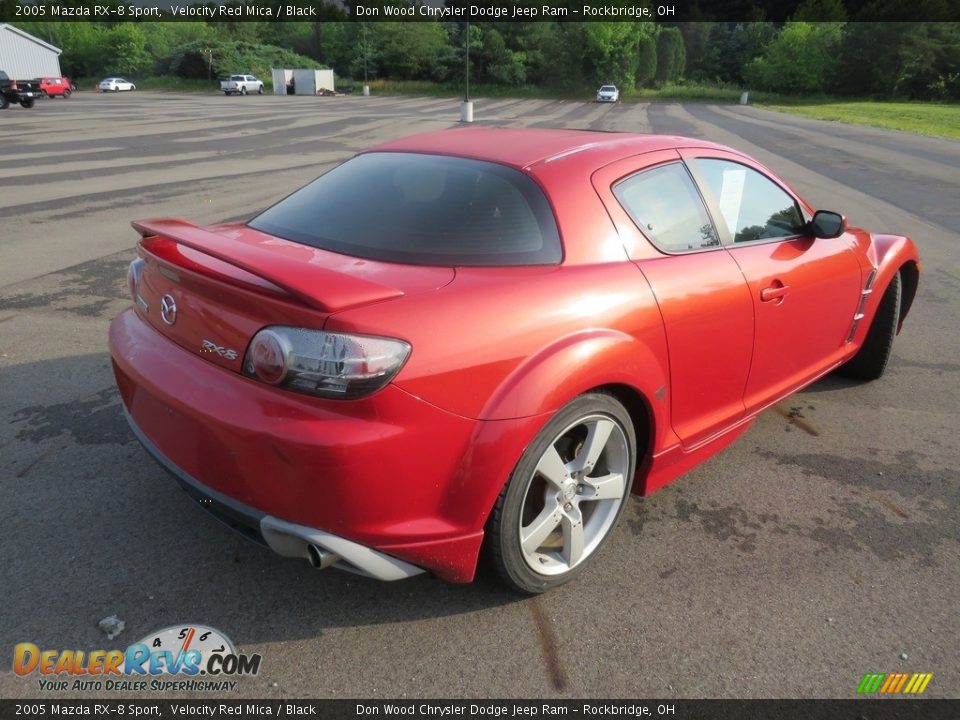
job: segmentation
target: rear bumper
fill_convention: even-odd
[[[423,569],[399,559],[329,533],[288,522],[266,514],[207,487],[185,473],[167,458],[143,433],[126,410],[125,415],[132,431],[143,446],[154,459],[177,480],[183,490],[205,510],[229,527],[255,542],[269,547],[280,555],[305,559],[319,568],[320,553],[329,553],[330,566],[386,581],[398,580],[424,573]]]
[[[363,401],[326,401],[277,390],[217,366],[171,342],[129,309],[117,316],[110,328],[110,347],[116,379],[131,426],[145,447],[203,507],[241,533],[285,555],[308,557],[310,543],[336,554],[355,567],[377,577],[399,573],[402,578],[424,567],[447,580],[465,582],[473,578],[487,512],[486,499],[503,480],[486,473],[483,488],[465,478],[465,456],[472,445],[480,423],[445,412],[391,385]]]

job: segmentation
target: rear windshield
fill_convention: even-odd
[[[248,224],[257,230],[311,246],[368,259],[427,265],[496,266],[558,263],[562,258],[561,244],[551,208],[537,184],[523,173],[498,164],[453,157],[403,153],[368,153],[349,160],[255,217]]]

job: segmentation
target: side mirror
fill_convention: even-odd
[[[847,225],[846,218],[840,214],[835,212],[824,210],[817,210],[810,222],[810,229],[813,235],[818,238],[828,239],[838,237],[845,232]]]

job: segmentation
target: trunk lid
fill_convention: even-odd
[[[142,236],[138,251],[145,264],[139,284],[137,311],[152,327],[182,347],[221,366],[239,372],[248,343],[255,333],[269,324],[321,329],[331,314],[356,307],[393,300],[408,294],[428,292],[448,284],[454,277],[453,268],[400,265],[350,257],[277,238],[242,225],[233,224],[202,228],[177,218],[137,221],[132,225]]]

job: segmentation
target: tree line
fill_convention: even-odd
[[[841,0],[804,0],[786,21],[717,22],[706,19],[696,22],[474,22],[469,24],[470,82],[509,87],[533,85],[574,93],[612,82],[625,91],[688,82],[729,85],[790,95],[829,94],[861,97],[960,100],[960,22],[865,22],[849,17]],[[269,77],[269,67],[332,67],[339,77],[355,79],[422,80],[451,85],[463,82],[468,29],[464,22],[349,22],[346,8],[317,4],[322,16],[317,21],[171,22],[17,22],[17,26],[61,48],[63,72],[75,77],[164,75],[205,79],[243,71]],[[387,0],[378,4],[413,4],[414,0]]]

